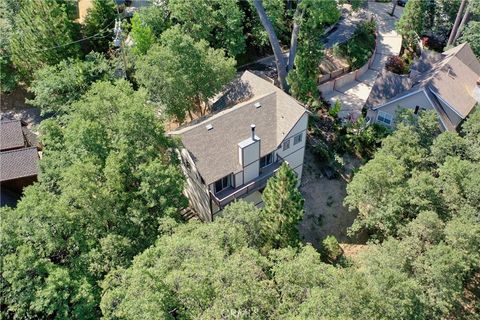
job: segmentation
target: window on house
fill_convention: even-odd
[[[283,142],[283,151],[288,150],[290,146],[290,139],[286,140]]]
[[[294,145],[295,145],[301,142],[303,137],[303,134],[301,133],[299,134],[297,134],[294,138]]]
[[[231,185],[231,182],[230,175],[229,175],[225,177],[216,181],[215,184],[215,193],[217,193],[225,189]]]
[[[389,126],[391,125],[393,121],[393,117],[391,114],[381,111],[379,111],[377,117],[377,121],[381,122]]]
[[[273,153],[270,153],[263,157],[261,157],[260,162],[260,168],[266,167],[267,166],[273,163]]]

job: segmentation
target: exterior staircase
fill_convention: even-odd
[[[182,217],[185,221],[196,220],[200,220],[198,215],[191,207],[187,207],[187,208],[182,209],[180,213]]]

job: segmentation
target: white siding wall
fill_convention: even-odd
[[[406,109],[405,108],[413,109],[417,106],[429,110],[434,108],[430,103],[426,96],[426,95],[422,90],[410,96],[404,97],[403,99],[389,103],[382,107],[378,109],[374,110],[368,110],[367,116],[371,118],[373,122],[377,122],[377,117],[378,111],[382,111],[387,113],[393,116],[393,121],[395,121],[395,112],[400,108]]]
[[[255,161],[259,161],[260,151],[260,142],[258,139],[257,141],[243,148],[243,163],[242,161],[243,166],[246,166],[250,164]]]
[[[243,175],[244,183],[247,183],[253,180],[258,177],[259,173],[259,162],[258,160],[254,162],[245,167],[244,168]]]
[[[242,185],[243,183],[243,174],[244,173],[240,172],[235,175],[235,187],[238,187]]]
[[[290,140],[290,146],[287,150],[283,150],[283,142],[277,150],[277,154],[289,163],[290,167],[294,169],[298,176],[300,184],[302,175],[305,146],[306,138],[306,132],[308,124],[308,114],[305,113],[286,137],[283,141]],[[294,136],[299,134],[303,135],[302,136],[302,141],[294,146]]]

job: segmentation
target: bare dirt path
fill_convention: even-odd
[[[347,230],[353,222],[357,214],[357,211],[350,211],[343,205],[343,201],[346,195],[346,188],[347,182],[342,178],[328,179],[322,175],[318,162],[309,147],[307,148],[305,156],[302,183],[300,189],[305,199],[305,214],[303,219],[299,225],[299,229],[301,237],[304,241],[310,243],[316,248],[320,248],[321,242],[327,235],[334,235],[340,243],[364,243],[367,238],[363,235],[353,239],[347,236]],[[352,167],[359,167],[359,160],[354,160],[347,166]]]
[[[22,120],[27,123],[29,128],[35,131],[35,127],[41,122],[42,118],[40,115],[40,109],[29,106],[26,103],[26,98],[32,98],[31,94],[30,94],[23,88],[19,86],[12,92],[8,94],[0,94],[0,119],[11,119]]]

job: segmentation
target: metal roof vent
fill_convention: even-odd
[[[257,102],[254,104],[255,108],[260,108],[261,107],[261,103],[259,102]]]
[[[213,125],[212,124],[208,124],[207,126],[206,124],[206,129],[209,131],[213,129]]]

